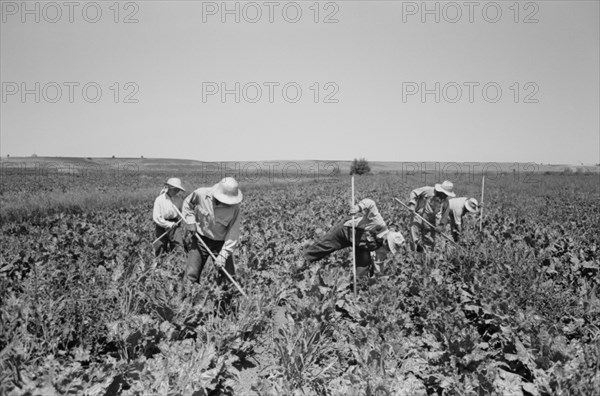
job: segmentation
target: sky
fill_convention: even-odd
[[[391,1],[144,1],[26,2],[1,0],[0,51],[1,104],[0,113],[0,154],[14,156],[139,157],[176,158],[215,161],[302,160],[349,160],[363,157],[373,161],[480,161],[591,164],[600,163],[600,1],[485,1],[481,2]]]

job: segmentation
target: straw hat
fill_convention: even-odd
[[[243,195],[240,189],[239,189],[237,181],[231,177],[225,177],[218,183],[214,185],[212,191],[212,195],[219,201],[227,205],[233,205],[238,204],[242,201]]]
[[[449,197],[455,197],[456,194],[453,191],[453,183],[449,181],[444,181],[443,183],[439,184],[435,184],[435,187],[434,187],[436,191],[442,192],[448,196]]]
[[[472,213],[477,212],[478,210],[479,205],[477,200],[474,198],[470,198],[466,201],[465,202],[465,206],[468,211]]]
[[[387,238],[388,246],[392,254],[393,254],[397,253],[400,247],[405,241],[405,239],[400,232],[394,231],[389,231],[387,234]]]
[[[171,178],[167,180],[165,184],[170,187],[176,188],[180,190],[185,192],[185,190],[182,186],[181,181],[179,178]]]

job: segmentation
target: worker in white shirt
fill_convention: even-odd
[[[437,184],[433,187],[429,186],[422,187],[411,191],[408,205],[413,215],[410,226],[412,243],[412,249],[417,252],[422,253],[427,249],[433,250],[435,243],[435,233],[442,230],[440,223],[442,216],[448,205],[448,198],[455,197],[453,182],[445,181],[443,183]],[[418,214],[435,227],[432,227],[424,222],[414,214]]]
[[[153,220],[155,224],[155,234],[158,239],[154,245],[155,256],[170,252],[177,246],[183,247],[183,227],[179,227],[181,222],[175,207],[178,211],[182,209],[183,199],[179,194],[186,191],[183,187],[179,178],[169,178],[166,182],[164,187],[158,197],[155,199],[153,211]]]
[[[462,230],[462,221],[464,216],[470,213],[477,213],[480,206],[476,198],[458,197],[450,199],[448,207],[444,214],[440,223],[443,225],[450,224],[452,236],[455,242],[459,241]]]
[[[354,218],[355,240],[356,275],[359,279],[369,274],[373,267],[371,252],[375,252],[379,258],[389,252],[396,253],[405,240],[401,233],[389,229],[381,215],[374,201],[368,198],[362,200],[350,210],[349,215],[360,215]],[[325,235],[306,249],[304,253],[304,257],[307,263],[313,263],[338,250],[352,246],[352,229],[353,219],[346,219],[335,226]]]
[[[198,282],[206,262],[210,255],[207,246],[216,257],[215,265],[226,270],[232,276],[236,275],[233,258],[233,251],[239,241],[241,216],[240,207],[243,197],[242,191],[239,189],[237,181],[231,177],[226,177],[212,187],[198,188],[185,199],[183,206],[183,215],[185,219],[187,232],[186,240],[190,240],[186,269],[186,275],[192,282]],[[224,279],[220,270],[217,282],[222,283]],[[202,238],[204,244],[198,240],[198,236]]]

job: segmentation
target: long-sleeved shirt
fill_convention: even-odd
[[[366,198],[362,200],[357,204],[359,211],[363,212],[363,216],[354,218],[354,227],[373,232],[380,237],[382,233],[388,230],[387,226],[383,218],[379,212],[375,202],[371,199]],[[344,223],[345,226],[352,227],[352,218]]]
[[[164,190],[155,200],[153,210],[153,221],[159,226],[165,228],[170,228],[178,222],[179,216],[175,208],[181,210],[183,202],[183,199],[178,195],[170,197]]]
[[[444,213],[441,223],[444,224],[451,222],[451,226],[454,228],[455,226],[460,232],[462,222],[462,218],[466,212],[465,202],[469,199],[466,197],[457,197],[449,200],[448,208]],[[452,214],[452,216],[449,215]]]
[[[448,205],[448,200],[436,197],[435,194],[435,188],[430,186],[427,186],[418,188],[411,191],[409,199],[409,206],[415,206],[415,212],[434,225],[441,220],[442,216]],[[414,221],[420,222],[416,215]]]
[[[236,245],[240,235],[240,209],[239,205],[220,206],[215,206],[212,194],[212,187],[199,188],[193,192],[184,200],[183,207],[183,215],[187,224],[196,224],[196,230],[201,235],[216,241],[225,241],[220,254],[226,258],[232,253]]]

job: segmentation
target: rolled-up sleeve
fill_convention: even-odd
[[[419,198],[424,192],[427,187],[423,187],[412,190],[409,197],[409,206],[415,206],[417,205],[417,201]]]

